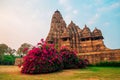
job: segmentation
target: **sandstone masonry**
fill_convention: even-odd
[[[46,42],[50,44],[54,44],[58,47],[56,48],[60,48],[61,46],[65,46],[69,48],[70,49],[75,50],[80,53],[86,52],[90,52],[99,51],[107,50],[108,48],[105,47],[103,40],[105,38],[103,38],[101,30],[100,30],[96,28],[91,32],[91,31],[87,25],[84,25],[86,26],[82,29],[80,29],[75,23],[74,24],[72,20],[71,22],[66,28],[66,24],[60,12],[58,10],[56,11],[55,11],[52,17],[51,21],[51,25],[50,30],[46,39]]]

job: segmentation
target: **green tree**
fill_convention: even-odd
[[[22,55],[28,54],[27,53],[30,47],[32,47],[32,45],[27,43],[22,43],[24,44],[20,44],[22,45],[18,48],[17,53],[18,54],[21,56]]]
[[[14,52],[16,52],[16,50],[9,47],[8,48],[7,50],[8,54],[13,55]]]
[[[4,58],[4,53],[7,52],[8,48],[9,47],[5,44],[0,44],[0,63],[1,65]]]
[[[4,58],[2,62],[3,65],[13,65],[15,61],[15,58],[11,55],[4,55]]]

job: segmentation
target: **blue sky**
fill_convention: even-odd
[[[67,24],[68,25],[69,24],[71,20],[82,29],[83,29],[84,25],[86,24],[91,30],[92,32],[95,27],[96,27],[102,31],[104,37],[104,41],[105,45],[109,48],[115,49],[120,48],[120,0],[0,0],[0,43],[5,43],[12,48],[18,49],[17,48],[23,43],[29,43],[33,45],[36,45],[38,41],[39,42],[41,38],[46,38],[50,28],[50,22],[54,11],[58,9],[61,13],[63,17]]]

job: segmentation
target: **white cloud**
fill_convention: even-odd
[[[66,11],[71,11],[72,9],[71,5],[69,4],[69,0],[59,0],[59,4],[61,4],[64,8]]]
[[[107,12],[112,10],[116,8],[120,8],[120,3],[114,3],[108,6],[101,7],[96,10],[99,12]]]
[[[78,14],[78,10],[76,9],[70,4],[72,2],[69,0],[59,0],[59,4],[64,8],[66,13],[65,18],[66,23],[69,24],[74,17]]]
[[[73,10],[73,14],[78,14],[78,10]]]
[[[100,15],[96,13],[88,22],[89,25],[92,25],[93,24],[99,19]]]
[[[111,5],[110,8],[114,9],[115,8],[120,7],[120,3],[115,3]]]
[[[104,24],[103,22],[103,26],[109,26],[111,24],[109,22],[105,22]]]
[[[70,0],[59,0],[59,3],[64,4],[64,5]]]

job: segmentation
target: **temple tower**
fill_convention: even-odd
[[[72,20],[71,22],[68,26],[68,30],[70,35],[70,43],[71,49],[75,50],[79,52],[80,42],[79,38],[79,36],[80,38],[79,33],[81,30],[75,23],[74,24]]]
[[[71,49],[70,42],[70,35],[68,29],[66,28],[62,34],[61,37],[60,41],[61,40],[60,42],[62,42],[59,44],[63,45],[59,47],[65,46],[69,49]]]
[[[96,28],[95,28],[92,33],[92,37],[93,35],[92,39],[93,47],[93,51],[99,51],[107,49],[106,48],[104,44],[103,39],[104,39],[102,35],[101,30],[100,30]]]
[[[61,43],[59,39],[60,39],[62,34],[64,30],[65,28],[66,30],[66,24],[62,17],[61,13],[57,10],[57,12],[56,10],[52,17],[51,21],[51,25],[49,33],[46,39],[46,42],[50,43],[54,43],[57,47],[60,47],[62,45],[58,43]]]
[[[75,50],[79,53],[88,52],[99,51],[106,50],[107,49],[104,44],[103,39],[104,39],[102,35],[102,33],[99,29],[95,28],[91,33],[91,31],[87,25],[85,25],[83,29],[80,29],[72,20],[68,26],[67,28],[66,25],[66,24],[60,12],[58,11],[59,10],[55,11],[52,17],[51,21],[51,25],[50,30],[46,39],[46,42],[50,44],[55,44],[55,45],[58,49],[62,46],[65,46],[69,48],[70,49]]]
[[[80,52],[89,52],[93,51],[92,40],[92,34],[90,30],[87,26],[86,24],[85,26],[81,32],[80,39],[80,49],[81,47]]]

